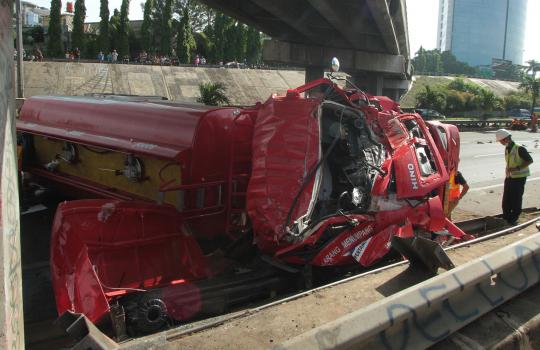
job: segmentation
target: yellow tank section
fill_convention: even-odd
[[[158,199],[160,183],[159,171],[169,163],[168,161],[142,156],[135,155],[141,162],[143,166],[142,181],[132,181],[123,175],[127,154],[78,144],[71,144],[76,147],[77,159],[73,162],[69,162],[65,159],[63,149],[67,142],[34,135],[34,143],[36,166],[43,168],[52,161],[57,160],[58,164],[55,169],[55,174],[66,174],[99,184],[110,189],[115,189],[154,201]],[[181,166],[174,165],[166,168],[162,173],[163,178],[168,181],[174,179],[176,184],[181,184]],[[163,202],[178,206],[179,195],[177,191],[164,193]]]

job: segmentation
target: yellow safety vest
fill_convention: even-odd
[[[512,148],[509,152],[506,148],[505,153],[505,158],[508,169],[519,167],[519,170],[509,171],[509,178],[521,178],[526,177],[530,175],[530,171],[528,166],[523,166],[523,159],[519,155],[519,147],[523,147],[522,146],[514,143]]]

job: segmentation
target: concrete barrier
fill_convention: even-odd
[[[204,82],[223,82],[226,87],[226,93],[232,104],[245,105],[253,104],[259,101],[263,102],[273,93],[283,93],[288,89],[304,84],[305,75],[303,71],[256,70],[246,69],[162,66],[66,62],[25,62],[25,97],[37,95],[83,95],[89,93],[123,94],[134,95],[151,95],[164,96],[171,100],[187,102],[195,102],[199,94],[198,86]]]
[[[439,342],[466,325],[538,283],[540,279],[540,233],[530,237],[433,278],[389,297],[366,308],[344,316],[337,320],[300,335],[273,349],[423,349]]]

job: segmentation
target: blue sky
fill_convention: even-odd
[[[427,49],[431,49],[436,47],[438,7],[439,0],[407,0],[408,21],[411,53],[413,54],[422,46]],[[528,0],[528,14],[524,58],[525,61],[532,59],[540,60],[540,46],[539,42],[540,32],[540,27],[538,23],[538,17],[540,14],[540,0]],[[99,21],[99,12],[100,0],[86,0],[87,14],[87,21]],[[131,0],[130,7],[130,19],[142,19],[143,14],[140,0]],[[121,0],[109,0],[110,13],[115,8],[120,9]],[[27,0],[47,8],[50,6],[50,0]],[[63,5],[65,9],[66,0],[62,0]]]

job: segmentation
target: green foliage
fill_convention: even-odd
[[[110,44],[111,49],[117,49],[119,45],[120,27],[120,13],[118,9],[114,9],[113,14],[111,17],[109,22]]]
[[[243,23],[238,22],[234,28],[234,40],[232,44],[235,50],[234,59],[238,62],[243,62],[246,58],[247,31],[246,27]]]
[[[89,58],[95,59],[96,58],[98,53],[101,49],[99,43],[99,36],[94,34],[86,34],[85,37],[85,46],[83,49],[86,54],[86,57],[91,57]]]
[[[525,109],[529,108],[531,103],[529,98],[526,94],[522,93],[513,93],[504,97],[504,109],[508,110],[515,109],[521,109],[521,108]]]
[[[481,87],[476,84],[470,82],[466,82],[463,78],[459,77],[450,82],[447,86],[448,89],[455,90],[457,91],[470,93],[474,95],[480,94],[481,88]]]
[[[520,86],[520,88],[531,95],[531,104],[530,109],[532,115],[533,110],[536,105],[536,101],[540,93],[540,78],[537,78],[537,73],[540,72],[540,62],[536,62],[535,60],[531,60],[527,62],[528,66],[526,70],[527,75],[523,77]]]
[[[522,80],[519,87],[526,93],[530,95],[530,103],[529,107],[531,112],[536,105],[536,101],[540,93],[540,79],[536,78],[532,75],[526,75]]]
[[[108,5],[108,0],[100,0],[100,17],[99,36],[97,42],[98,51],[102,51],[106,56],[110,49],[109,30],[109,17],[110,15]]]
[[[226,44],[229,38],[226,35],[230,26],[233,24],[233,20],[229,17],[221,13],[218,13],[215,18],[212,30],[212,34],[211,38],[214,44],[213,60],[217,62],[224,61],[227,59],[226,54]]]
[[[209,59],[211,57],[211,53],[213,49],[213,46],[210,40],[205,32],[200,32],[196,33],[193,33],[196,47],[196,52],[202,56]]]
[[[176,52],[180,63],[186,64],[191,63],[193,50],[195,49],[196,45],[195,40],[193,36],[192,29],[190,23],[189,11],[185,7],[181,19],[178,23],[178,28],[177,43]]]
[[[122,0],[122,3],[120,13],[118,31],[118,49],[119,59],[129,55],[130,51],[129,50],[129,6],[130,0]]]
[[[160,53],[164,55],[171,55],[172,30],[172,10],[173,0],[164,0],[164,2],[161,13],[162,17],[160,22],[161,24],[161,29],[160,33],[161,37],[160,44]]]
[[[481,87],[462,78],[457,78],[448,83],[441,83],[430,88],[427,85],[425,91],[420,92],[417,96],[417,106],[421,108],[431,108],[449,114],[472,111],[491,112],[497,110],[507,110],[517,108],[524,108],[523,106],[529,106],[530,103],[525,94],[512,94],[502,98],[495,95],[493,91]],[[440,100],[444,98],[444,103]]]
[[[48,29],[48,33],[47,54],[52,57],[64,57],[63,47],[62,34],[60,19],[61,4],[61,0],[51,0],[50,13],[49,25]]]
[[[444,110],[446,106],[446,96],[441,91],[436,88],[434,89],[430,88],[430,86],[426,85],[424,91],[421,91],[416,97],[417,103],[417,107],[421,108],[425,108],[432,109],[440,111]]]
[[[261,35],[259,31],[255,28],[249,27],[247,31],[246,55],[247,62],[250,64],[256,64],[260,63],[262,54],[262,44]]]
[[[215,15],[213,10],[207,6],[195,0],[175,0],[174,11],[179,14],[183,14],[187,9],[190,20],[191,27],[193,32],[199,32],[203,31],[206,27],[212,24]]]
[[[84,22],[86,15],[86,9],[84,0],[75,0],[75,8],[73,20],[72,45],[72,49],[78,48],[82,51],[84,51],[86,47],[85,42],[84,26]]]
[[[206,105],[217,106],[221,104],[229,104],[230,102],[228,98],[225,94],[226,90],[224,84],[220,82],[215,83],[210,82],[206,83],[202,83],[199,87],[199,91],[201,96],[196,101]]]
[[[32,37],[33,41],[34,45],[35,44],[43,43],[45,41],[45,37],[44,30],[42,26],[37,25],[31,28],[30,35]]]
[[[478,69],[474,68],[463,62],[457,60],[455,56],[449,51],[441,52],[437,49],[431,50],[426,50],[421,47],[413,59],[413,65],[417,74],[421,72],[425,73],[438,74],[467,75],[478,75],[479,73]]]
[[[154,21],[153,14],[155,10],[155,4],[154,0],[146,0],[144,8],[143,22],[141,28],[141,34],[142,42],[141,42],[143,50],[148,52],[152,52],[155,48],[154,43]]]

